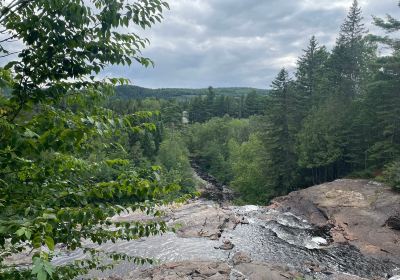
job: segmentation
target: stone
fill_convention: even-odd
[[[398,213],[389,217],[385,224],[389,227],[396,230],[400,230],[400,213]]]
[[[165,264],[155,268],[148,269],[143,271],[137,275],[132,274],[132,276],[124,279],[125,280],[131,279],[154,280],[185,280],[189,279],[204,280],[228,280],[231,272],[231,268],[226,263],[220,262],[205,262],[197,261],[191,262],[181,262]]]
[[[216,247],[216,249],[227,250],[232,250],[234,248],[234,244],[229,240],[225,240],[223,244],[218,247]]]
[[[243,263],[249,263],[251,262],[251,258],[246,254],[243,252],[236,252],[233,257],[232,260],[234,265],[237,265]]]
[[[332,227],[330,231],[334,243],[348,243],[355,246],[365,255],[379,259],[388,259],[396,264],[400,265],[400,246],[398,246],[400,239],[399,225],[400,220],[398,214],[393,215],[388,218],[388,213],[400,213],[400,194],[392,191],[390,187],[367,180],[358,180],[342,179],[312,187],[299,191],[293,192],[286,196],[277,198],[273,200],[273,208],[278,211],[284,211],[290,206],[290,212],[302,218],[319,227],[330,224]],[[387,226],[382,227],[383,223]]]

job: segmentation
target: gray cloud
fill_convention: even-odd
[[[171,87],[248,86],[267,89],[281,67],[285,67],[291,70],[295,69],[297,57],[301,54],[311,36],[315,35],[320,42],[329,48],[333,46],[340,27],[353,0],[168,0],[171,10],[164,12],[164,22],[144,31],[136,29],[131,30],[150,39],[151,44],[143,51],[143,55],[152,58],[156,65],[155,68],[144,68],[139,65],[129,67],[115,66],[108,67],[100,76],[115,77],[123,76],[130,79],[133,84],[149,87]],[[372,33],[380,32],[371,23],[373,15],[384,17],[388,13],[400,19],[400,10],[397,6],[397,0],[358,0],[364,12],[365,23]],[[5,64],[4,58],[0,63]]]
[[[170,0],[171,10],[164,14],[165,21],[142,34],[151,40],[151,46],[144,51],[144,55],[152,58],[157,66],[153,69],[144,69],[138,66],[123,69],[123,73],[129,77],[134,84],[150,87],[206,87],[210,85],[217,86],[247,86],[267,88],[281,67],[293,70],[297,59],[312,35],[316,35],[320,43],[332,47],[340,27],[352,2],[352,0],[210,0]],[[383,16],[388,12],[397,18],[400,14],[396,0],[360,0],[363,10],[366,24],[371,31],[376,31],[371,25],[372,15]],[[121,74],[121,67],[111,67],[103,74],[107,75]]]

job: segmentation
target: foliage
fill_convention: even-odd
[[[295,146],[295,135],[297,131],[297,123],[295,113],[298,102],[293,91],[292,81],[289,79],[288,72],[283,68],[272,83],[272,90],[267,102],[267,110],[265,114],[263,129],[261,136],[266,152],[266,165],[265,174],[266,185],[270,188],[275,189],[275,193],[282,194],[297,187],[298,168],[296,163],[297,159],[294,148]]]
[[[395,190],[400,191],[400,163],[399,161],[395,161],[385,166],[381,179]]]
[[[250,132],[248,120],[244,120],[232,119],[226,116],[222,118],[214,118],[207,122],[202,124],[198,123],[191,126],[188,135],[186,136],[189,149],[204,170],[208,172],[222,182],[229,182],[232,175],[228,161],[229,153],[229,149],[228,144],[229,140],[234,139],[240,143],[247,140]]]
[[[171,131],[166,132],[163,142],[161,143],[160,150],[158,154],[158,161],[161,167],[163,167],[164,172],[162,178],[163,181],[165,181],[164,185],[168,185],[175,184],[181,186],[183,193],[192,193],[194,190],[193,171],[192,171],[189,159],[189,153],[180,133],[173,130],[169,130]]]
[[[270,198],[274,197],[276,194],[273,189],[266,188],[265,184],[266,184],[264,172],[265,168],[265,153],[263,144],[259,136],[255,134],[251,134],[248,141],[239,144],[233,138],[229,143],[229,162],[231,166],[233,177],[229,185],[240,195],[238,199],[239,204],[249,203],[258,204],[263,204]]]
[[[208,92],[208,88],[198,89],[170,88],[165,88],[155,89],[145,88],[137,86],[127,85],[123,85],[116,88],[116,98],[125,99],[144,99],[148,98],[167,99],[184,99],[193,98],[197,96],[205,96]],[[233,88],[215,88],[213,89],[217,95],[229,96],[234,97],[238,97],[247,95],[255,91],[259,95],[266,95],[268,91],[262,89],[244,88],[237,87]]]
[[[210,99],[216,100],[215,96],[209,95],[203,98],[194,98],[192,102],[193,107],[191,119],[205,124],[192,126],[192,136],[188,146],[196,156],[202,159],[202,167],[213,174],[221,181],[229,184],[238,191],[243,201],[260,203],[275,195],[283,194],[294,189],[320,183],[355,174],[371,175],[379,173],[385,165],[398,159],[400,154],[400,95],[398,94],[400,61],[399,41],[396,37],[367,35],[361,9],[355,0],[341,28],[336,44],[330,53],[324,46],[319,46],[315,37],[311,38],[308,46],[298,60],[295,79],[290,79],[288,72],[284,69],[279,72],[267,96],[260,99],[251,94],[238,100],[238,113],[229,115],[236,118],[252,116],[246,137],[239,140],[229,133],[227,126],[231,121],[227,119],[209,119],[207,113],[218,108]],[[399,30],[400,25],[398,20],[388,15],[387,19],[374,18],[375,24],[383,29],[389,34]],[[393,52],[385,56],[377,56],[377,44],[389,47]],[[261,105],[264,109],[261,114],[255,105]],[[225,111],[218,109],[214,115]]]
[[[19,40],[24,46],[18,53],[17,60],[9,62],[0,72],[1,87],[8,89],[0,94],[0,191],[0,276],[9,279],[72,279],[96,267],[102,269],[108,268],[114,264],[104,264],[100,252],[85,247],[85,239],[100,244],[110,241],[130,240],[167,231],[166,223],[158,222],[112,223],[108,218],[128,209],[139,209],[155,216],[161,215],[154,206],[167,202],[163,200],[169,192],[176,190],[174,185],[161,185],[159,178],[159,168],[141,168],[134,164],[137,158],[131,144],[137,142],[137,135],[152,136],[157,129],[152,113],[119,114],[115,111],[102,107],[102,100],[113,93],[113,85],[127,80],[111,78],[99,82],[94,76],[109,64],[130,64],[135,61],[145,66],[152,65],[151,60],[142,56],[140,51],[149,42],[133,33],[124,33],[120,27],[135,25],[145,28],[160,20],[162,10],[169,7],[164,1],[155,0],[121,1],[117,0],[103,1],[93,0],[88,2],[59,0],[53,1],[21,1],[4,2],[0,7],[0,23],[11,40]],[[52,267],[51,262],[52,257],[62,244],[67,251],[82,248],[94,257],[62,267]],[[33,249],[33,267],[17,270],[5,260],[8,255]],[[111,259],[145,261],[121,254],[109,253]],[[2,41],[1,49],[4,55],[13,54],[7,48],[8,39]],[[145,139],[141,144],[150,142]]]

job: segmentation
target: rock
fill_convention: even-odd
[[[396,230],[400,230],[400,213],[397,213],[397,214],[390,216],[388,220],[387,220],[385,224],[391,228]]]
[[[392,229],[399,229],[400,221],[398,214],[391,216],[388,220],[388,213],[400,213],[400,194],[392,191],[390,187],[366,180],[349,180],[345,179],[323,184],[298,191],[293,192],[286,196],[274,199],[273,204],[273,208],[278,211],[286,211],[290,207],[290,212],[309,221],[313,224],[319,227],[329,225],[333,228],[330,231],[334,243],[348,243],[355,246],[365,255],[379,259],[387,259],[400,265],[400,232]],[[382,223],[388,226],[383,228]]]
[[[221,280],[228,280],[231,272],[231,268],[225,263],[221,262],[179,262],[173,263],[165,264],[155,268],[145,270],[138,274],[133,274],[129,277],[123,279],[126,280],[130,279],[155,280],[179,280],[196,279]]]
[[[220,208],[217,204],[210,202],[198,201],[175,209],[170,215],[173,221],[168,224],[172,225],[176,224],[181,226],[180,227],[176,234],[180,237],[204,237],[213,240],[217,240],[221,237],[221,233],[226,229],[233,229],[235,225],[234,221],[235,217],[232,211]]]
[[[232,260],[234,265],[237,265],[243,263],[249,263],[251,262],[251,258],[246,254],[243,252],[236,252],[233,257]]]
[[[282,280],[295,279],[295,273],[288,271],[285,267],[274,266],[269,264],[255,263],[244,263],[237,265],[233,268],[245,278],[235,278],[238,279],[244,279],[265,280]]]
[[[230,241],[229,240],[225,240],[223,244],[218,247],[214,247],[217,249],[226,250],[232,250],[234,248],[234,244]]]

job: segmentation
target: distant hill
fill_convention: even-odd
[[[176,88],[167,88],[153,89],[136,86],[128,85],[125,85],[116,87],[116,97],[123,99],[142,99],[151,97],[164,99],[183,98],[183,99],[201,95],[206,95],[208,91],[208,88],[198,89]],[[231,87],[227,88],[213,88],[214,92],[218,95],[234,96],[237,97],[245,95],[255,91],[257,94],[266,95],[268,92],[268,90],[252,88],[244,87]]]

